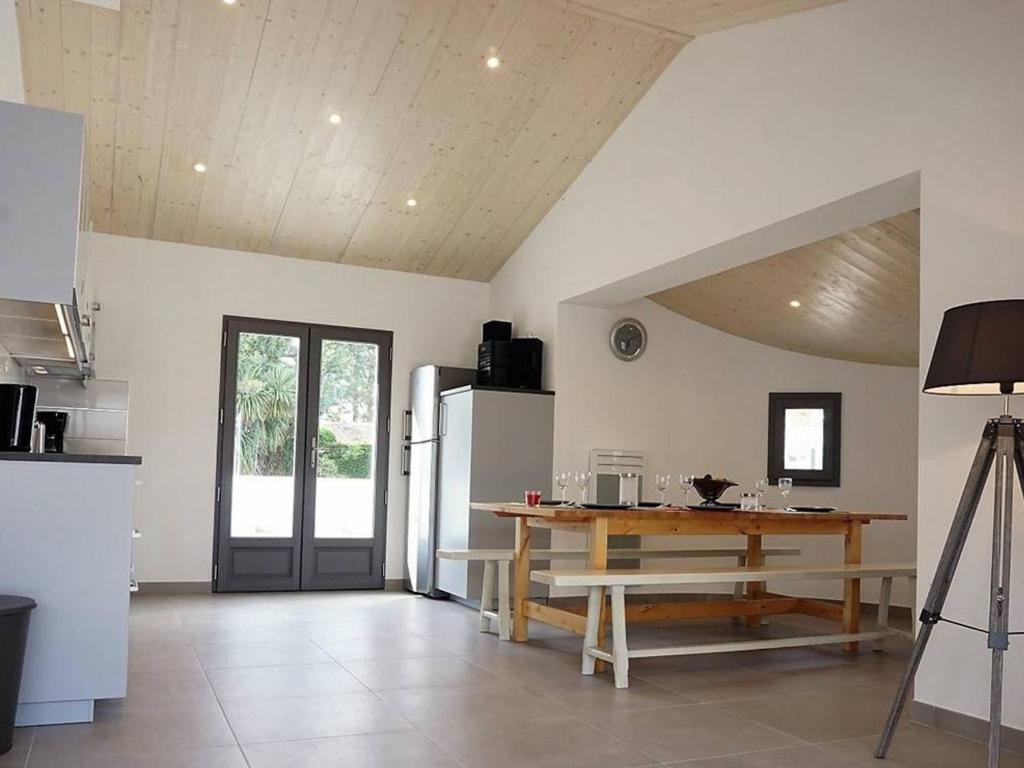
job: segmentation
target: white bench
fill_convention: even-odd
[[[586,631],[583,647],[582,674],[593,675],[597,658],[610,663],[614,666],[615,687],[628,687],[629,658],[716,653],[878,640],[898,632],[887,626],[892,580],[896,577],[914,578],[916,572],[913,563],[892,564],[824,565],[791,565],[721,568],[556,571],[551,570],[533,571],[530,578],[540,583],[560,587],[586,587],[589,591]],[[883,581],[875,630],[850,633],[779,638],[631,650],[627,646],[624,595],[626,587],[775,581],[784,580],[861,579],[879,578]],[[598,648],[598,632],[606,587],[611,591],[612,645],[611,652]]]
[[[483,561],[484,567],[480,606],[480,632],[490,631],[493,621],[497,624],[499,639],[509,640],[511,631],[510,592],[510,564],[516,556],[513,549],[439,549],[436,556],[440,559],[463,561]],[[609,560],[667,559],[735,557],[740,567],[746,564],[746,549],[734,548],[706,549],[664,549],[609,549]],[[546,561],[566,559],[588,559],[589,551],[581,549],[531,549],[531,561]],[[797,556],[802,552],[797,548],[767,548],[762,551],[764,557]],[[495,588],[498,594],[498,604],[497,611],[492,610]],[[742,584],[736,583],[736,598],[742,597]]]

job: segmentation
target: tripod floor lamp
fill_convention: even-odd
[[[944,314],[923,392],[950,395],[1003,395],[1004,401],[1003,415],[987,421],[920,617],[921,627],[874,756],[885,758],[933,629],[942,621],[986,633],[991,656],[989,768],[997,768],[999,762],[1004,652],[1008,649],[1011,633],[1009,627],[1012,506],[1015,477],[1024,488],[1024,422],[1009,415],[1011,394],[1024,393],[1024,299],[975,303],[951,308]],[[941,614],[993,463],[995,467],[989,614],[987,629],[970,627]]]

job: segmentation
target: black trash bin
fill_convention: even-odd
[[[36,607],[35,601],[30,598],[6,595],[0,595],[0,756],[12,749],[14,727],[31,611]]]

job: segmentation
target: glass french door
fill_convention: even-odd
[[[382,588],[386,515],[392,333],[384,331],[229,317],[224,322],[213,581],[215,592]]]

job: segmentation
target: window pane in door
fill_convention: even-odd
[[[300,341],[298,337],[243,332],[239,334],[235,406],[234,460],[231,490],[231,537],[289,538],[293,535],[298,378]]]
[[[378,345],[327,339],[322,342],[318,428],[316,499],[314,534],[315,538],[372,538],[374,534],[376,444],[378,417]]]
[[[823,470],[824,444],[824,410],[819,408],[789,408],[785,410],[784,465],[785,469],[807,470]]]

